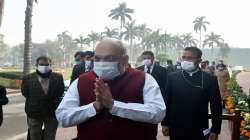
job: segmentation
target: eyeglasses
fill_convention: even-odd
[[[182,56],[182,60],[193,60],[198,59],[198,57],[194,57],[186,56]]]
[[[38,66],[50,66],[50,64],[38,64]]]
[[[117,61],[121,58],[119,56],[115,56],[109,55],[111,56],[95,56],[94,59],[96,62],[103,61],[110,62]]]

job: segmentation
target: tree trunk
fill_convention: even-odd
[[[132,62],[134,60],[134,56],[132,55],[134,55],[133,52],[133,40],[131,36],[130,41],[130,55]]]
[[[1,26],[3,17],[4,7],[4,0],[0,0],[0,28]]]
[[[24,57],[23,74],[25,75],[30,73],[31,71],[31,57],[32,41],[31,33],[32,29],[32,16],[33,4],[34,0],[27,0],[27,5],[25,13],[26,14],[25,17],[25,32],[24,49]]]
[[[200,32],[200,48],[202,48],[201,35],[201,29]]]
[[[81,43],[81,51],[83,51],[83,43]]]
[[[123,26],[122,19],[120,22],[120,30],[119,39],[121,39],[122,28]]]

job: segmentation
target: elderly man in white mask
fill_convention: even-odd
[[[98,44],[95,50],[94,67],[93,71],[91,71],[82,75],[70,85],[68,92],[59,106],[56,112],[58,121],[62,124],[63,127],[67,127],[77,125],[78,130],[77,139],[80,140],[145,140],[151,140],[152,136],[152,125],[161,122],[165,115],[165,106],[159,86],[152,76],[143,72],[133,69],[125,69],[126,61],[126,52],[121,42],[117,40],[105,39]]]

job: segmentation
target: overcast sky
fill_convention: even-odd
[[[56,35],[66,30],[75,38],[81,34],[85,36],[92,31],[102,32],[105,26],[107,26],[114,28],[119,28],[119,21],[111,20],[108,16],[110,10],[118,6],[119,3],[126,2],[129,8],[133,8],[136,12],[132,15],[138,24],[146,23],[150,28],[157,29],[161,29],[168,32],[166,33],[181,34],[191,32],[194,36],[198,37],[193,30],[193,26],[192,21],[197,17],[202,16],[206,16],[211,25],[209,25],[207,33],[213,31],[218,34],[222,35],[225,41],[234,47],[246,48],[250,48],[249,42],[250,24],[250,7],[249,9],[250,4],[249,0],[122,0],[124,1],[118,0],[37,0],[40,2],[34,6],[33,19],[33,42],[43,42],[47,39],[56,39]],[[16,45],[23,42],[24,38],[24,15],[26,4],[26,0],[5,0],[5,9],[3,23],[0,32],[5,35],[5,41],[11,45]]]

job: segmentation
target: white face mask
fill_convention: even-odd
[[[119,69],[119,63],[117,62],[94,62],[94,67],[93,69],[96,74],[100,77],[101,77],[105,80],[111,80],[120,75],[121,73]]]
[[[152,63],[151,59],[146,59],[143,61],[144,65],[148,66],[148,67],[152,65]]]
[[[38,65],[37,68],[37,69],[40,73],[44,74],[50,71],[51,71],[51,66],[42,66]]]
[[[85,66],[87,67],[91,67],[92,63],[92,61],[85,61]]]
[[[222,67],[218,67],[218,70],[224,70],[224,68]]]
[[[195,70],[196,68],[195,64],[191,61],[182,61],[181,64],[182,69],[186,71],[191,72]]]
[[[181,68],[181,66],[177,65],[177,69],[180,70]]]

